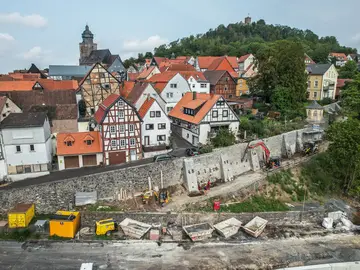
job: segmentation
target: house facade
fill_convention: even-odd
[[[52,147],[50,125],[46,114],[42,112],[36,113],[17,113],[11,114],[6,118],[3,121],[0,126],[1,128],[5,158],[7,165],[7,173],[9,178],[13,181],[23,180],[23,179],[36,177],[49,174],[51,168],[52,156]]]
[[[227,103],[225,99],[220,95],[204,94],[199,94],[195,92],[191,93],[186,93],[184,96],[170,113],[169,116],[172,121],[172,131],[177,133],[194,146],[198,146],[200,144],[206,144],[210,139],[214,137],[221,128],[225,128],[236,134],[238,133],[239,125],[239,119],[236,114]]]
[[[109,96],[112,94],[120,94],[120,82],[103,66],[99,62],[93,66],[93,67],[83,79],[79,84],[79,87],[77,91],[78,100],[83,99],[86,105],[86,117],[92,117],[98,109],[99,105]]]
[[[58,160],[58,169],[60,170],[93,166],[101,165],[103,161],[102,142],[100,132],[96,131],[92,131],[90,132],[62,133],[57,134],[57,145],[56,149]]]
[[[158,102],[155,99],[148,96],[145,101],[139,109],[138,112],[143,121],[141,129],[143,150],[145,158],[151,157],[163,153],[168,152],[167,148],[170,143],[171,128],[171,124],[170,120],[165,112]]]
[[[307,65],[306,69],[308,74],[308,84],[307,95],[309,100],[321,100],[324,98],[328,98],[335,99],[338,74],[337,70],[333,64],[315,64],[311,65]]]
[[[5,96],[0,96],[0,122],[1,122],[11,113],[21,113],[22,111],[12,100]]]
[[[139,80],[147,80],[151,78],[153,76],[160,73],[160,71],[157,66],[151,66],[147,68],[146,68],[140,73],[136,79]]]
[[[239,57],[238,61],[239,67],[239,72],[242,72],[248,69],[250,65],[254,64],[255,58],[253,54],[248,54],[246,55],[242,55],[244,56]]]
[[[244,77],[241,77],[237,79],[236,92],[236,97],[240,97],[242,95],[246,95],[250,94],[249,88],[247,82],[248,79]]]
[[[155,75],[149,79],[149,82],[153,83],[154,88],[165,102],[165,107],[162,109],[167,113],[169,113],[181,99],[184,94],[191,91],[188,82],[180,73],[176,72],[165,72],[160,74]]]
[[[226,99],[231,99],[236,97],[236,84],[235,80],[230,74],[228,71],[220,70],[215,70],[213,71],[205,71],[204,74],[206,78],[210,83],[210,93],[223,96]]]
[[[338,53],[333,52],[328,55],[329,62],[333,62],[333,59],[335,59],[335,66],[338,67],[343,67],[346,63],[348,61],[348,57],[343,53]]]
[[[112,94],[107,98],[105,99],[98,109],[94,117],[98,125],[97,129],[100,131],[103,144],[103,164],[108,165],[119,164],[140,159],[142,158],[141,127],[141,123],[142,121],[135,107],[120,95]]]

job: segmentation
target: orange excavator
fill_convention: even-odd
[[[243,162],[244,159],[247,153],[248,149],[253,149],[260,146],[264,151],[265,157],[265,164],[268,169],[271,169],[280,167],[281,163],[280,161],[280,157],[270,157],[270,151],[264,142],[259,142],[253,145],[249,145],[251,144],[249,143],[241,160]]]

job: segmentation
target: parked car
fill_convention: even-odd
[[[196,156],[200,154],[200,149],[198,148],[188,148],[187,150],[186,148],[186,152],[185,150],[187,156]]]
[[[173,159],[172,158],[172,156],[168,154],[164,154],[156,156],[153,158],[154,163],[155,162],[159,162],[169,160]]]

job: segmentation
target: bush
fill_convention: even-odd
[[[201,154],[210,153],[213,151],[213,147],[209,142],[208,144],[202,145],[201,148]]]
[[[215,148],[216,147],[226,147],[235,144],[235,136],[229,129],[225,128],[221,128],[217,134],[215,138],[211,139],[211,141]]]
[[[330,104],[334,101],[330,98],[328,97],[324,98],[323,99],[319,101],[319,104],[323,106],[326,105]]]

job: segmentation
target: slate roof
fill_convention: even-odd
[[[111,66],[114,61],[119,57],[121,62],[121,59],[119,55],[112,55],[109,49],[103,49],[101,50],[93,50],[88,57],[84,58],[81,63],[81,65],[92,65],[98,63],[102,63],[106,65]]]
[[[91,66],[85,66],[67,65],[50,65],[49,68],[49,76],[67,76],[80,77],[84,77],[88,72],[91,68]]]
[[[227,71],[223,70],[212,70],[210,71],[206,71],[205,70],[204,75],[208,81],[209,81],[211,85],[216,85],[221,78]]]
[[[17,128],[36,127],[42,127],[47,117],[45,112],[24,112],[22,113],[12,113],[6,118],[1,122],[0,127],[1,129],[10,128]]]
[[[324,75],[328,69],[333,65],[329,63],[330,64],[311,64],[306,66],[306,69],[310,74],[315,75]]]
[[[308,109],[318,109],[320,110],[325,109],[323,107],[316,102],[316,100],[313,100],[311,104],[305,107]]]
[[[27,72],[28,73],[36,73],[40,74],[41,78],[46,79],[47,77],[36,65],[32,63],[31,66]]]

